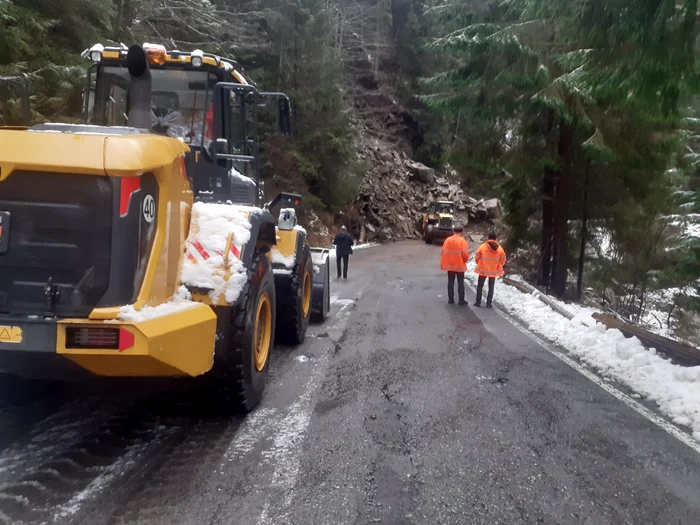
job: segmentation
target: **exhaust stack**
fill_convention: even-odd
[[[151,100],[152,78],[145,51],[140,45],[133,45],[128,49],[127,60],[127,67],[130,75],[129,100],[128,126],[138,128],[147,129],[151,129]]]

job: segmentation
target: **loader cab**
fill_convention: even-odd
[[[187,144],[190,149],[185,161],[187,173],[197,200],[212,202],[231,202],[235,204],[260,205],[264,202],[259,177],[259,111],[269,107],[272,101],[278,102],[278,119],[281,131],[289,133],[289,102],[284,94],[262,93],[241,73],[242,69],[234,61],[196,51],[184,53],[146,44],[145,48],[150,76],[150,126],[142,131],[173,137]],[[84,102],[86,124],[102,126],[128,126],[133,79],[126,64],[127,49],[94,47],[83,53],[94,61],[88,75],[89,83]]]

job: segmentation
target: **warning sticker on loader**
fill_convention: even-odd
[[[22,329],[20,327],[12,326],[0,326],[0,343],[21,343],[23,339]]]

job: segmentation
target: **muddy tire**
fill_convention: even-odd
[[[297,345],[304,341],[311,316],[311,305],[313,289],[313,266],[311,252],[308,246],[303,246],[300,259],[294,267],[291,275],[286,284],[282,286],[277,308],[277,342],[288,345]]]
[[[220,406],[227,413],[247,413],[253,410],[261,400],[267,383],[268,372],[275,334],[276,298],[273,273],[268,259],[262,254],[256,254],[252,265],[248,272],[248,282],[237,302],[231,309],[225,351],[215,360],[214,371],[219,388]]]

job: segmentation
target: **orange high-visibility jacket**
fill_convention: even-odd
[[[469,249],[467,241],[459,234],[455,233],[444,241],[442,248],[441,263],[441,270],[445,271],[466,272],[466,263],[469,257]]]
[[[505,252],[498,242],[490,240],[481,245],[477,250],[475,257],[476,266],[475,271],[478,275],[486,277],[496,277],[504,275],[503,267],[506,261],[506,257]]]

